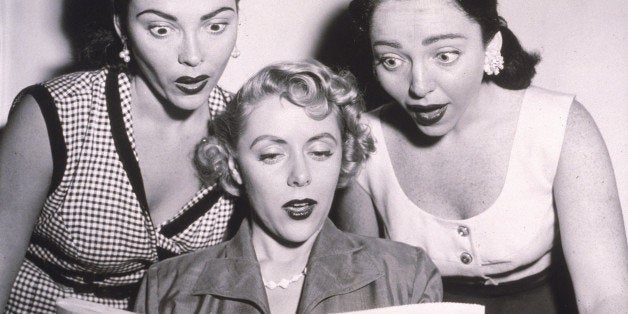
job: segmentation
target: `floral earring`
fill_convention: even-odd
[[[497,75],[501,72],[499,71],[504,69],[504,59],[499,50],[494,50],[490,49],[485,52],[484,66],[484,70],[487,75]]]
[[[130,53],[128,49],[127,42],[125,37],[124,36],[121,40],[123,44],[123,48],[120,52],[118,56],[126,63],[129,63],[131,58],[130,57]]]
[[[499,71],[504,69],[504,59],[501,54],[501,50],[503,42],[503,40],[501,32],[497,32],[492,39],[486,48],[485,54],[484,65],[484,70],[487,75],[497,75],[501,72]]]

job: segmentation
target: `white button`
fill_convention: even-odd
[[[469,234],[469,228],[465,226],[459,226],[457,229],[458,234],[463,237],[467,237]]]
[[[461,262],[465,264],[469,264],[471,263],[473,259],[471,255],[467,252],[463,252],[460,256],[460,258]]]

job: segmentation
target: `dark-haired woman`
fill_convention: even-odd
[[[350,10],[372,52],[374,71],[381,85],[394,101],[375,110],[368,117],[378,149],[342,200],[343,208],[337,212],[339,224],[347,230],[365,234],[382,234],[392,239],[424,248],[439,268],[444,278],[444,300],[485,304],[488,312],[557,312],[560,305],[551,287],[552,248],[560,239],[576,296],[578,309],[582,312],[617,313],[628,309],[628,249],[613,171],[604,142],[590,115],[574,97],[530,86],[538,57],[525,52],[497,13],[495,1],[436,0],[406,1],[380,0],[353,0]]]
[[[114,22],[118,38],[106,49],[114,52],[119,62],[94,71],[74,73],[28,88],[18,97],[0,143],[0,307],[11,313],[54,313],[57,298],[72,297],[120,308],[128,308],[147,267],[156,261],[221,242],[232,210],[232,201],[216,188],[202,185],[196,174],[192,157],[194,148],[207,132],[207,122],[224,109],[230,96],[216,85],[234,49],[238,23],[237,0],[116,0]]]

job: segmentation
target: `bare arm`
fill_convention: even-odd
[[[13,282],[21,265],[34,225],[43,205],[51,179],[53,166],[50,145],[45,122],[37,104],[31,96],[26,96],[15,109],[2,133],[0,141],[0,313],[8,300]]]
[[[337,191],[334,209],[332,215],[332,219],[339,228],[344,231],[363,235],[376,237],[380,236],[378,222],[376,216],[376,210],[370,197],[354,179],[346,188]]]
[[[625,311],[628,307],[628,248],[620,203],[611,162],[604,142],[592,118],[580,103],[574,102],[570,111],[564,141],[554,185],[554,192],[563,248],[569,270],[572,277],[580,312],[585,313],[617,313]]]

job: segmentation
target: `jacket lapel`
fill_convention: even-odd
[[[314,245],[308,262],[307,273],[297,313],[311,313],[317,304],[329,297],[354,291],[365,286],[383,276],[383,271],[379,270],[373,261],[373,257],[362,249],[361,245],[353,241],[335,227],[331,221],[327,220],[324,225]]]
[[[215,258],[208,259],[205,264],[203,272],[197,281],[192,291],[193,295],[202,295],[207,294],[225,298],[249,301],[257,306],[261,312],[266,313],[270,312],[259,265],[256,259],[251,240],[250,224],[246,218],[241,225],[237,233],[225,249],[224,256]]]

